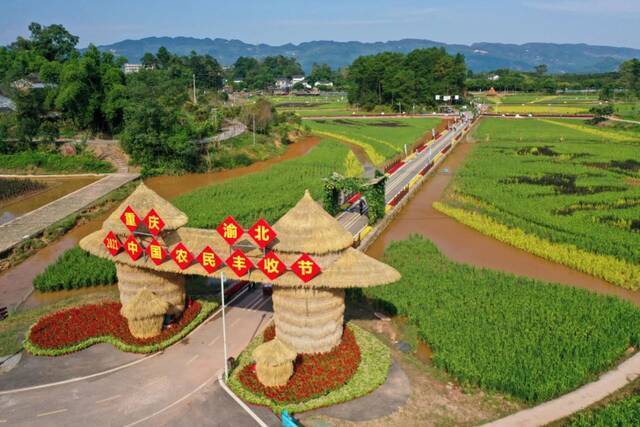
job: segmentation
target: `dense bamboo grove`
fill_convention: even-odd
[[[640,311],[630,304],[613,298],[596,295],[583,290],[544,283],[529,279],[452,262],[443,257],[433,244],[416,235],[407,240],[393,243],[385,253],[386,261],[401,272],[402,278],[398,284],[365,290],[368,296],[381,300],[387,308],[407,317],[418,327],[420,337],[432,347],[434,364],[456,376],[463,382],[476,384],[485,389],[505,392],[529,402],[544,401],[572,390],[613,365],[631,345],[637,345],[640,331]]]
[[[586,258],[562,259],[560,249],[549,252],[548,257],[603,278],[619,285],[631,288],[640,287],[640,277],[631,270],[640,263],[640,188],[636,183],[640,175],[640,135],[629,132],[619,132],[566,120],[517,120],[485,119],[473,135],[478,144],[458,173],[445,201],[446,206],[480,214],[495,222],[553,244],[574,246],[579,251],[605,257],[613,257],[631,267],[621,272],[617,265],[605,263],[599,267],[599,272],[586,270],[592,262]],[[492,234],[492,230],[483,226],[475,228],[486,234]],[[622,279],[614,278],[622,273]]]

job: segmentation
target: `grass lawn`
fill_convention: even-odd
[[[359,119],[313,120],[307,121],[313,132],[319,135],[346,141],[363,147],[373,163],[379,165],[398,154],[403,152],[405,143],[410,148],[413,143],[424,135],[431,135],[431,129],[437,127],[441,120],[436,118],[386,119]]]
[[[364,294],[377,300],[387,311],[407,317],[409,322],[418,328],[418,336],[431,347],[433,364],[458,378],[461,382],[476,385],[487,391],[500,391],[531,403],[545,401],[569,391],[595,378],[597,374],[610,368],[622,358],[630,346],[637,346],[640,332],[640,311],[630,303],[570,287],[550,284],[526,278],[452,262],[445,258],[432,243],[419,236],[413,236],[406,240],[392,243],[385,252],[385,261],[400,271],[402,279],[396,284],[366,289]]]
[[[0,322],[0,356],[13,354],[22,349],[23,342],[30,327],[34,323],[41,317],[59,310],[70,307],[88,304],[94,304],[107,301],[114,301],[118,299],[118,292],[116,287],[106,287],[104,288],[96,288],[89,294],[85,294],[76,296],[72,296],[55,303],[41,306],[37,308],[21,310],[10,314],[8,318]]]
[[[37,174],[61,174],[84,173],[106,173],[113,172],[114,168],[111,163],[98,159],[93,155],[89,153],[85,153],[75,156],[65,156],[55,153],[49,153],[41,151],[24,151],[11,154],[0,154],[0,173]]]
[[[623,119],[640,121],[640,103],[636,102],[637,103],[617,103],[615,106],[615,115]]]
[[[538,104],[499,104],[492,107],[493,112],[499,113],[536,114],[584,114],[588,113],[591,106],[587,105],[566,105],[552,104],[548,105]]]
[[[519,120],[485,119],[473,133],[478,144],[458,173],[442,204],[436,204],[437,208],[484,233],[541,256],[600,277],[624,287],[635,289],[640,288],[640,186],[634,184],[640,177],[640,134],[586,125],[574,120]]]

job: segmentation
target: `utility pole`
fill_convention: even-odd
[[[256,141],[256,132],[255,117],[255,113],[253,113],[253,128],[252,126],[253,132],[253,145],[255,145]]]
[[[222,317],[223,338],[224,358],[224,362],[225,382],[228,381],[228,368],[227,349],[226,330],[225,307],[224,275],[225,273],[221,273],[220,282],[221,289]]]
[[[193,81],[193,101],[196,106],[197,104],[196,89],[195,74],[192,75]]]

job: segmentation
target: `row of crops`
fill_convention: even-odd
[[[11,178],[0,178],[0,201],[16,197],[26,193],[41,190],[47,186],[43,182],[29,179]]]
[[[445,201],[444,206],[487,218],[470,225],[486,234],[495,234],[489,225],[495,223],[508,227],[519,239],[536,238],[558,246],[558,256],[554,257],[553,250],[545,252],[550,259],[581,269],[598,267],[599,271],[587,271],[624,287],[635,288],[640,287],[640,234],[634,226],[640,218],[640,187],[635,183],[640,177],[640,135],[587,126],[575,121],[485,119],[474,132],[474,139],[479,142],[458,173]],[[578,252],[590,253],[604,257],[612,257],[626,265],[621,267],[604,259],[597,267],[587,259],[562,259],[560,245],[570,245]],[[527,241],[517,247],[529,250]]]
[[[541,402],[565,393],[594,378],[598,373],[608,369],[619,360],[630,346],[637,346],[640,332],[640,311],[629,303],[574,288],[544,283],[530,279],[452,262],[442,256],[432,243],[416,235],[406,240],[392,243],[385,253],[385,260],[401,272],[403,278],[396,284],[366,290],[367,296],[379,300],[387,310],[407,317],[418,328],[419,336],[433,349],[433,364],[457,377],[463,383],[475,384],[484,389],[504,392],[529,402]]]
[[[441,121],[437,118],[413,118],[411,119],[347,119],[325,120],[311,120],[307,122],[314,133],[331,138],[338,139],[363,147],[372,162],[378,166],[397,155],[403,153],[405,144],[409,150],[414,142],[429,132],[433,128],[437,128]]]
[[[323,179],[335,171],[343,173],[350,163],[348,154],[350,150],[342,144],[324,139],[305,156],[280,163],[266,170],[201,188],[177,198],[172,202],[187,214],[190,226],[202,228],[215,228],[227,215],[233,215],[241,225],[248,227],[261,217],[273,223],[294,205],[308,188],[316,201],[321,199],[323,192]],[[116,283],[115,267],[111,261],[102,259],[82,251],[78,246],[66,252],[34,280],[34,286],[40,291],[49,291]]]
[[[640,394],[636,394],[610,403],[603,407],[586,411],[572,418],[565,425],[569,427],[585,427],[636,426],[640,425]]]
[[[73,156],[64,156],[56,153],[34,150],[8,154],[0,154],[0,171],[7,172],[19,171],[21,173],[29,172],[48,173],[87,173],[91,172],[100,173],[106,173],[111,172],[115,169],[112,164],[106,161],[99,159],[91,153],[85,153]]]

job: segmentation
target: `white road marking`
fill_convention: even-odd
[[[224,391],[238,403],[241,407],[243,409],[253,418],[260,427],[268,427],[249,407],[230,390],[224,382],[222,378],[222,374],[221,371],[218,375],[218,380],[220,384]]]
[[[4,419],[0,419],[0,423],[7,423],[8,421]]]
[[[220,336],[216,336],[208,345],[209,346],[213,346],[215,343],[216,342],[220,339]]]
[[[63,409],[42,413],[37,414],[37,417],[41,417],[56,414],[66,412],[67,410],[68,409],[64,408]]]
[[[114,400],[122,396],[119,394],[110,397],[98,400],[94,403],[98,404],[103,403],[113,400]]]
[[[195,354],[193,357],[186,362],[186,366],[188,366],[189,365],[199,357],[199,354]]]

